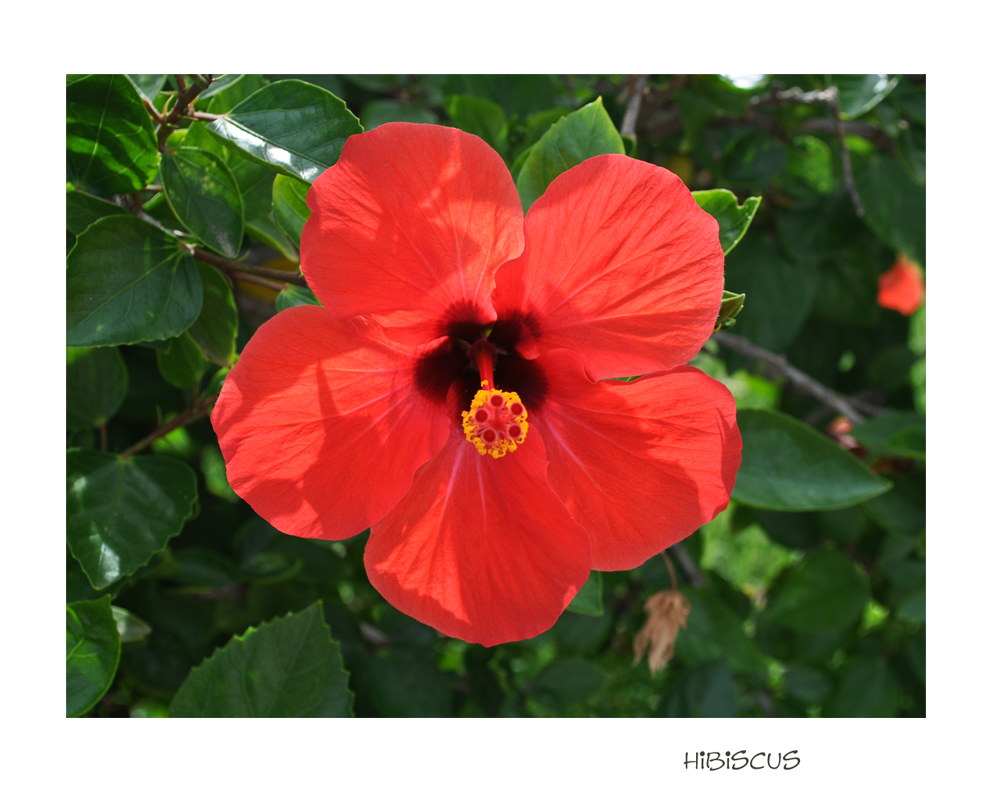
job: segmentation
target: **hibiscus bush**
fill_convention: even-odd
[[[67,75],[67,716],[925,716],[925,89],[923,75],[594,75],[590,76],[224,75]]]

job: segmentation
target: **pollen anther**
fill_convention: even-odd
[[[494,458],[499,458],[517,449],[518,445],[524,442],[528,430],[527,411],[516,392],[505,392],[484,386],[475,396],[468,411],[462,412],[463,427],[467,440],[473,444],[481,455],[490,455]]]

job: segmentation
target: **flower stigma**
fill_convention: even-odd
[[[528,428],[526,407],[516,392],[504,392],[494,387],[493,380],[493,360],[498,349],[483,337],[468,349],[469,359],[480,369],[481,387],[474,396],[469,411],[462,411],[463,427],[467,440],[473,444],[481,455],[490,455],[496,459],[516,450],[518,445],[524,442]]]
[[[516,449],[518,445],[524,442],[528,430],[527,410],[516,392],[504,392],[494,388],[489,388],[487,380],[482,380],[481,389],[476,393],[469,410],[462,412],[463,427],[467,440],[473,444],[481,455],[491,455],[494,459],[499,458]]]

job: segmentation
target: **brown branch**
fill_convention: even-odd
[[[262,277],[234,270],[229,273],[233,279],[261,286],[279,292],[287,288],[288,283],[279,283]]]
[[[188,113],[189,107],[196,97],[212,83],[212,77],[208,76],[208,82],[193,81],[191,85],[187,86],[181,75],[176,75],[179,91],[177,98],[173,106],[162,114],[155,131],[159,150],[164,150],[166,141],[170,134],[175,129],[180,119]]]
[[[704,577],[694,560],[680,541],[667,549],[674,554],[692,586],[701,587],[705,585]]]
[[[191,405],[167,423],[161,426],[147,437],[125,449],[119,454],[122,458],[127,459],[144,449],[155,441],[211,412],[218,397],[218,393]]]
[[[262,267],[219,256],[196,247],[190,247],[189,250],[195,258],[216,267],[228,275],[237,272],[281,282],[283,284],[291,283],[300,286],[308,288],[308,284],[300,272],[296,273]]]
[[[828,91],[832,93],[832,98],[830,102],[834,117],[841,154],[845,185],[851,197],[857,216],[862,218],[866,212],[855,184],[849,151],[846,144],[844,124],[841,115],[839,100],[839,93],[836,87],[832,87]]]
[[[636,75],[631,78],[630,83],[631,87],[628,102],[620,131],[622,137],[628,136],[634,138],[636,137],[636,125],[642,100],[646,90],[647,75]]]
[[[865,415],[875,416],[885,413],[889,410],[861,400],[848,398],[821,384],[813,378],[789,364],[786,358],[764,349],[744,338],[730,333],[722,332],[713,335],[712,339],[743,355],[763,361],[788,380],[791,386],[802,393],[809,395],[819,400],[826,406],[841,414],[855,424],[865,421]]]

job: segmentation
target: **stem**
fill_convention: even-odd
[[[161,152],[165,149],[165,143],[171,132],[175,129],[181,117],[185,115],[191,102],[205,89],[211,84],[212,80],[210,75],[206,84],[194,80],[191,85],[187,86],[181,75],[176,75],[179,92],[176,101],[169,111],[164,112],[158,122],[156,133],[158,147]]]
[[[287,288],[288,283],[280,283],[261,277],[233,270],[228,274],[234,279],[264,287],[279,292]]]
[[[190,251],[195,258],[216,267],[226,274],[240,273],[278,281],[285,284],[290,283],[308,288],[308,284],[300,272],[296,273],[256,266],[220,256],[209,252],[197,247],[192,247]],[[240,279],[245,280],[245,276]],[[280,288],[284,288],[283,284]]]
[[[632,77],[632,82],[631,91],[623,121],[620,131],[621,136],[629,136],[635,138],[636,134],[636,125],[638,118],[640,107],[646,87],[647,75],[637,75]]]
[[[840,115],[839,93],[836,87],[832,87],[829,91],[832,95],[830,102],[834,117],[841,155],[845,184],[854,205],[855,210],[858,217],[863,217],[866,212],[855,184],[849,152],[846,145],[844,125]]]
[[[171,420],[140,441],[121,452],[120,456],[125,459],[144,449],[152,443],[178,428],[182,427],[211,412],[218,397],[217,394],[204,399],[199,403],[194,403]]]
[[[730,349],[749,357],[758,359],[765,362],[786,378],[794,388],[821,401],[825,405],[841,414],[854,424],[864,422],[866,414],[874,416],[886,413],[889,410],[858,399],[850,399],[823,385],[811,377],[789,364],[786,358],[764,349],[744,338],[730,333],[721,332],[716,334],[712,338]]]
[[[691,584],[696,587],[700,587],[705,585],[704,577],[697,565],[682,543],[679,542],[667,549],[673,552]]]
[[[106,452],[107,448],[107,441],[106,426],[103,422],[99,424],[100,438],[100,452]]]

